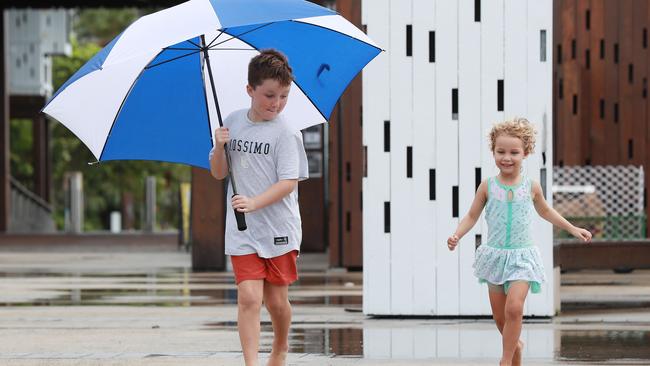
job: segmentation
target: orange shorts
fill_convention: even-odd
[[[263,279],[275,285],[289,285],[298,279],[296,262],[297,262],[298,251],[294,250],[278,257],[268,258],[261,258],[256,253],[245,255],[231,256],[231,261],[235,276],[236,284],[246,280],[258,280]]]

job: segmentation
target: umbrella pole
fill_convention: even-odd
[[[210,62],[208,49],[205,42],[205,37],[203,34],[201,38],[203,45],[204,60],[206,61],[210,84],[220,127],[223,127],[223,124],[220,109]],[[233,196],[238,194],[234,177],[232,167],[228,144],[224,144],[224,148],[228,169],[229,176],[233,191]],[[243,231],[247,229],[244,213],[240,212],[233,208],[237,224],[238,230]]]

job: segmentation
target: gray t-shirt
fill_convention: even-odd
[[[261,122],[252,122],[247,115],[248,109],[234,111],[222,123],[229,129],[231,141],[228,146],[232,163],[232,170],[239,194],[251,197],[261,194],[278,181],[286,179],[304,180],[308,178],[308,163],[300,131],[293,131],[280,115],[273,120]],[[264,258],[276,257],[300,248],[302,237],[301,221],[298,202],[298,187],[277,202],[254,212],[245,214],[248,230],[239,231],[230,201],[232,194],[232,185],[228,183],[228,198],[225,239],[225,254],[230,255],[242,255],[255,253]],[[214,154],[211,149],[210,158]]]

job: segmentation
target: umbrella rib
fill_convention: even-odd
[[[246,34],[253,32],[262,28],[270,25],[275,23],[271,22],[273,23],[267,23],[262,25],[258,27],[242,33],[237,35],[231,35],[231,38],[227,39],[216,44],[214,45],[217,46],[218,46],[235,38],[240,39],[238,38]],[[223,33],[225,33],[225,31],[226,30],[222,30]],[[230,35],[231,34],[227,33],[226,34]]]
[[[193,40],[188,40],[186,41],[192,44],[198,48],[199,49],[201,49],[201,46],[200,46],[192,41]]]
[[[214,48],[209,48],[209,50],[228,51],[226,50],[241,51],[253,51],[258,52],[256,49],[252,48]]]
[[[329,120],[320,109],[312,99],[304,90],[296,80],[294,78],[293,82],[300,90],[313,106],[321,115],[324,119],[325,121]],[[259,51],[254,45],[242,39],[238,39],[242,42],[250,46],[253,50],[258,51]],[[273,23],[270,23],[266,25],[269,25]]]
[[[212,47],[213,43],[223,34],[223,30],[221,30],[219,34],[205,47],[208,48]]]
[[[194,48],[181,48],[171,47],[162,48],[165,50],[182,50],[195,51],[198,49]]]
[[[194,52],[190,52],[190,53],[172,58],[168,60],[163,61],[156,64],[146,66],[144,69],[147,70],[157,66],[183,58],[201,52],[201,50],[195,50]]]

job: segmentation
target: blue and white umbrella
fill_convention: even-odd
[[[349,83],[381,50],[365,34],[334,11],[303,0],[191,0],[176,6],[140,18],[114,39],[79,70],[55,93],[43,111],[62,123],[84,142],[98,161],[119,160],[152,160],[182,163],[209,169],[208,153],[213,143],[213,131],[230,112],[250,106],[250,99],[245,90],[248,61],[261,50],[273,47],[287,55],[295,77],[284,114],[297,130],[328,121],[335,104]]]

